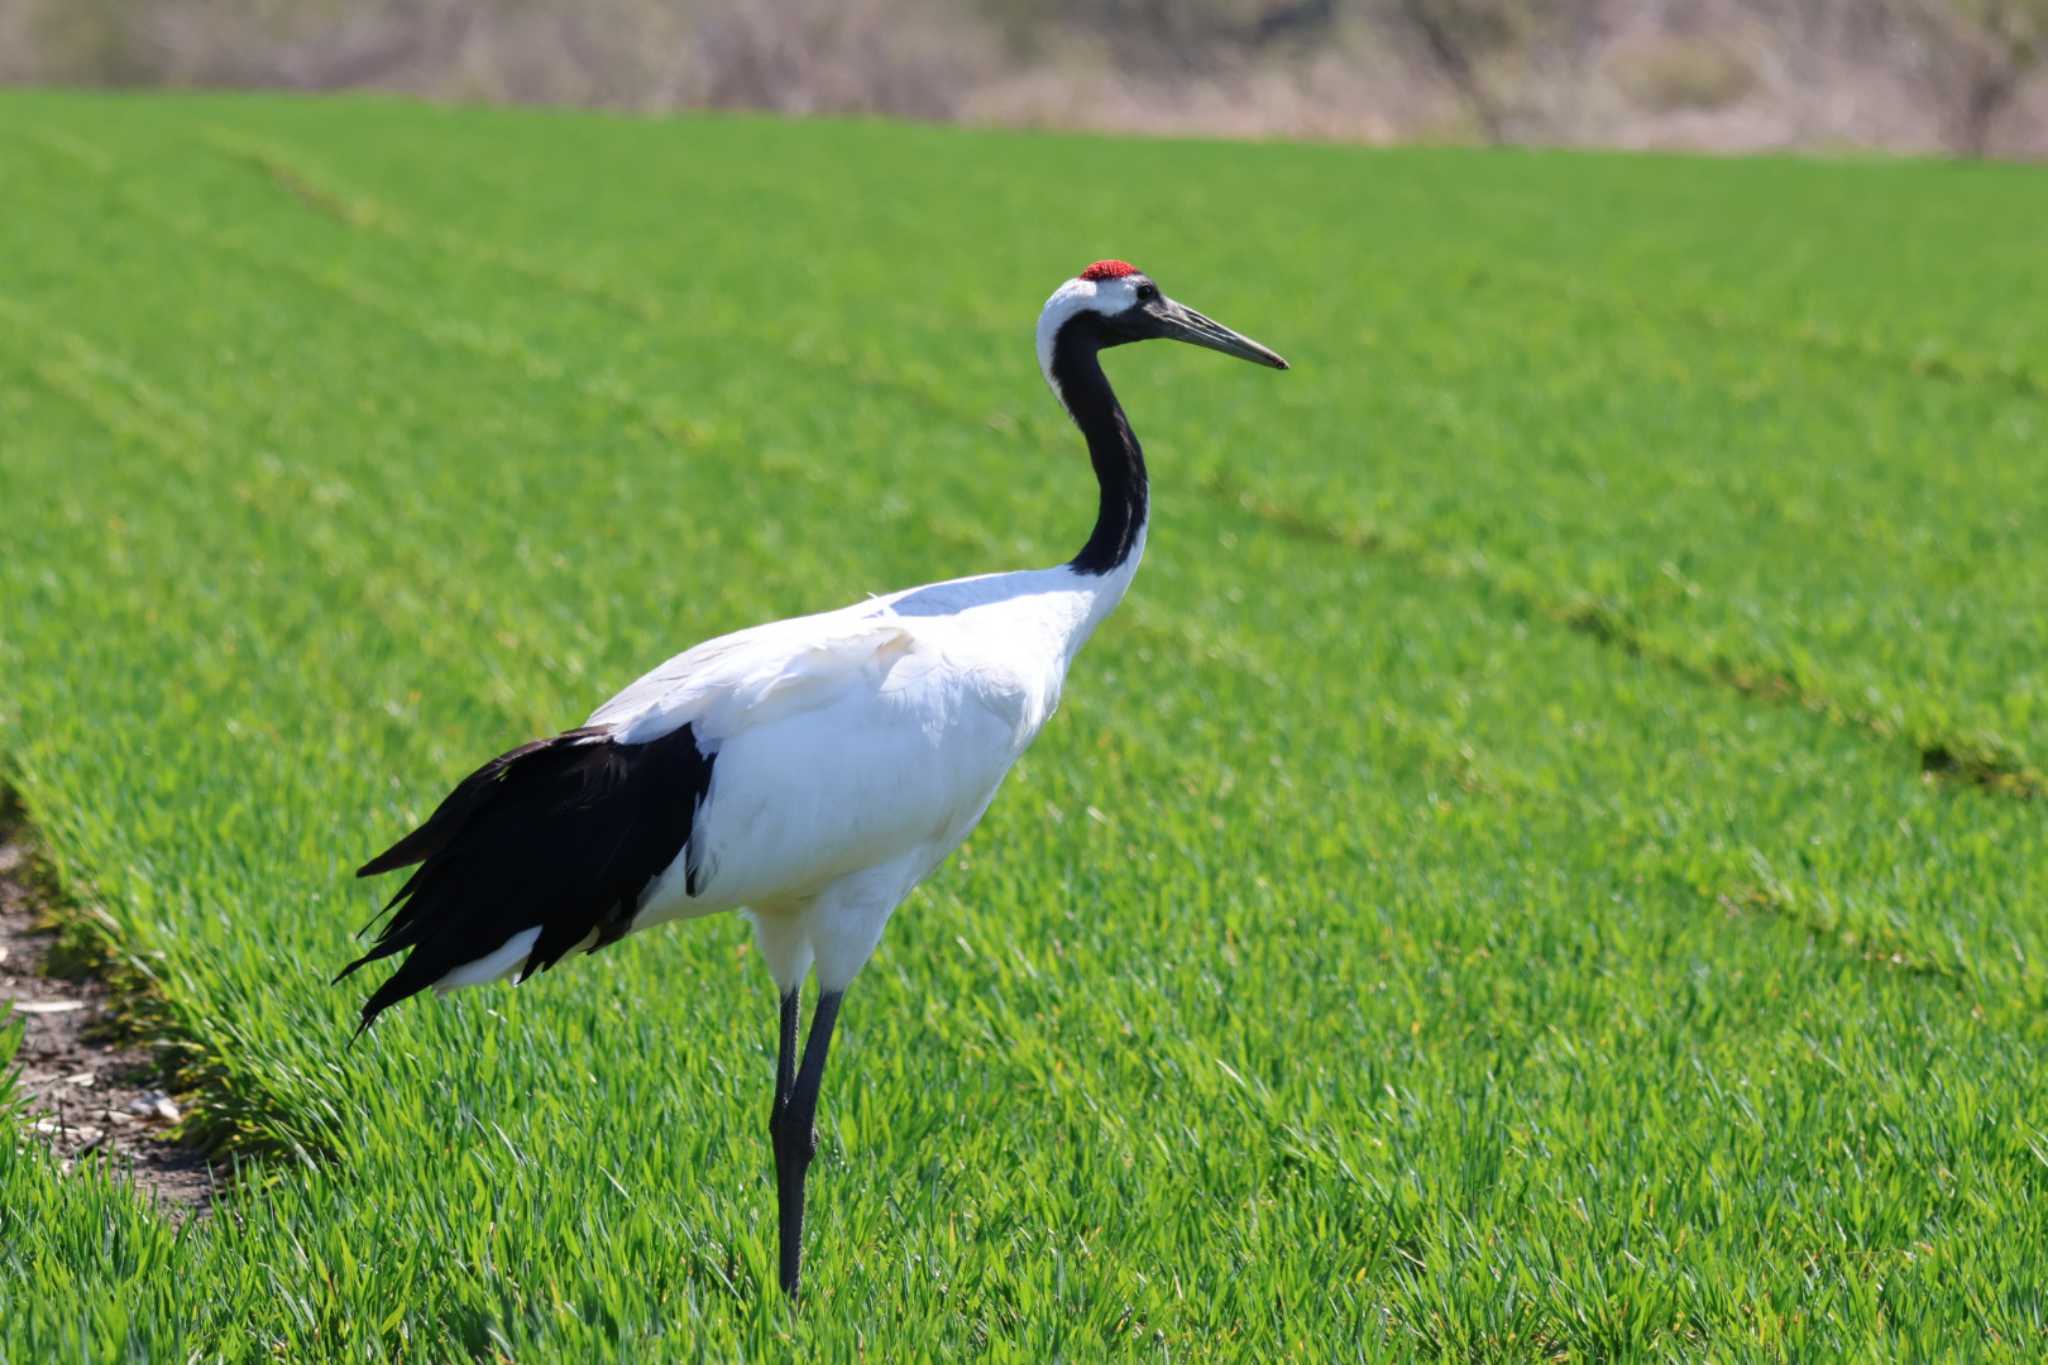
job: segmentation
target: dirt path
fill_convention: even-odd
[[[160,1069],[145,1046],[110,1040],[106,986],[90,978],[66,979],[44,975],[54,935],[38,927],[40,898],[29,839],[11,808],[0,807],[0,1017],[26,1019],[26,1036],[14,1063],[20,1068],[19,1090],[27,1101],[28,1131],[60,1156],[66,1170],[95,1153],[114,1160],[174,1221],[206,1216],[216,1187],[213,1171],[203,1156],[164,1135],[180,1116],[176,1102],[158,1089]]]

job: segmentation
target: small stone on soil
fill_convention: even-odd
[[[27,864],[25,845],[7,838],[12,809],[0,793],[0,1027],[10,1018],[21,1018],[27,1032],[15,1061],[14,1091],[29,1112],[10,1123],[0,1116],[0,1140],[19,1132],[48,1150],[66,1172],[89,1153],[126,1171],[173,1221],[206,1214],[215,1184],[207,1159],[158,1136],[162,1127],[183,1117],[179,1105],[161,1091],[141,1088],[137,1078],[155,1074],[159,1067],[141,1046],[110,1041],[95,1030],[106,1011],[106,987],[93,980],[61,981],[39,974],[53,937],[40,927],[34,888],[17,870]]]

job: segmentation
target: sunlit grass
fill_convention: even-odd
[[[634,121],[348,102],[11,96],[0,102],[0,458],[0,757],[73,892],[103,904],[209,1066],[208,1130],[253,1161],[211,1221],[175,1234],[123,1191],[0,1141],[0,1358],[720,1358],[789,1341],[833,1357],[1922,1356],[1962,1344],[2034,1359],[2048,1312],[2042,787],[2048,744],[2042,316],[2044,181],[1994,168],[1756,163],[1147,143],[751,120]],[[571,722],[646,665],[707,634],[931,578],[1065,558],[1093,512],[1085,463],[1032,368],[1028,324],[1058,278],[1109,253],[1290,356],[1287,376],[1154,346],[1109,361],[1154,464],[1157,526],[1135,593],[1078,664],[1064,708],[961,856],[902,911],[851,997],[822,1107],[808,1306],[795,1320],[775,1295],[766,1118],[774,1001],[741,925],[721,920],[639,938],[528,983],[409,1006],[343,1051],[356,993],[326,985],[375,896],[347,874],[484,754]]]

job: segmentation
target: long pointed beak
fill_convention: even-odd
[[[1288,362],[1273,350],[1216,322],[1202,314],[1175,301],[1162,298],[1154,314],[1162,336],[1211,349],[1231,356],[1281,370],[1289,369]]]

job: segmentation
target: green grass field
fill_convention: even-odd
[[[378,102],[0,95],[0,759],[70,892],[103,907],[192,1058],[194,1133],[244,1162],[212,1219],[177,1232],[125,1187],[0,1138],[0,1359],[682,1359],[803,1353],[836,1360],[2039,1357],[2048,1349],[2048,476],[2048,175],[2023,168],[1162,143],[756,119],[631,120]],[[706,635],[932,578],[1063,560],[1084,538],[1095,495],[1079,445],[1034,372],[1029,327],[1054,284],[1100,255],[1129,256],[1180,297],[1288,354],[1285,377],[1180,347],[1117,353],[1109,364],[1153,463],[1156,523],[1144,573],[1071,676],[1066,704],[965,850],[902,910],[849,1000],[821,1111],[805,1309],[794,1318],[773,1288],[773,990],[736,918],[644,935],[530,981],[406,1007],[344,1051],[359,988],[326,985],[378,896],[348,875],[483,755],[572,723],[647,665]]]

